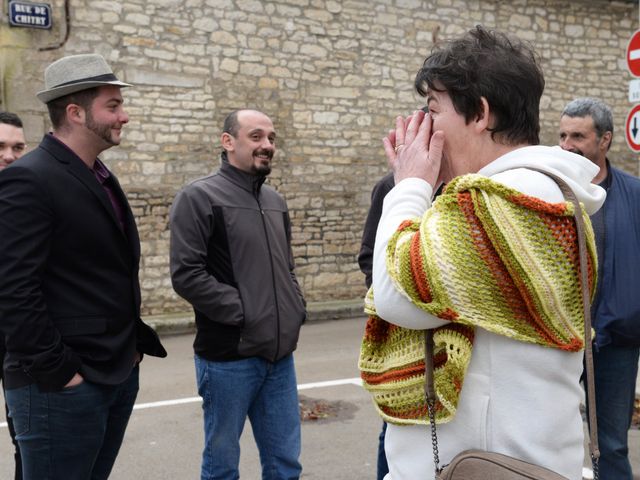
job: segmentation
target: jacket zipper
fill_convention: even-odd
[[[280,335],[280,325],[279,308],[277,292],[274,269],[273,257],[270,244],[268,232],[266,224],[265,213],[262,207],[258,195],[260,193],[256,193],[255,197],[261,216],[265,236],[271,270],[272,281],[272,285],[275,303],[276,313],[277,339],[276,337],[276,350],[273,362],[277,361],[279,351]]]

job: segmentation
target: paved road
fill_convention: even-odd
[[[303,422],[303,479],[370,480],[375,478],[376,445],[380,422],[372,407],[367,392],[350,380],[358,377],[357,356],[365,319],[356,319],[307,324],[303,328],[296,360],[301,397],[306,405],[326,405],[330,406],[328,418]],[[166,337],[164,341],[170,356],[163,360],[146,357],[142,365],[141,389],[138,399],[138,408],[134,412],[122,449],[111,478],[115,480],[182,480],[198,478],[202,443],[201,410],[194,384],[194,371],[190,335]],[[258,455],[248,423],[242,443],[241,479],[260,479]],[[6,427],[0,427],[0,479],[12,479],[11,446]],[[632,462],[636,471],[640,473],[640,432],[635,430],[630,433]],[[5,422],[3,413],[0,422]]]
[[[141,389],[138,399],[138,404],[181,399],[191,400],[181,404],[134,410],[121,452],[111,478],[118,480],[178,480],[199,478],[200,459],[202,447],[201,409],[194,383],[192,335],[163,338],[170,357],[162,360],[146,357],[141,366]],[[375,466],[377,438],[381,424],[370,403],[370,399],[361,387],[352,383],[332,386],[318,386],[300,391],[301,398],[313,405],[319,401],[332,407],[327,418],[303,423],[303,449],[302,460],[305,479],[365,480],[375,478]],[[298,350],[295,356],[299,385],[309,387],[318,382],[358,378],[357,355],[365,319],[354,319],[308,324],[303,327]],[[251,429],[248,423],[242,440],[241,479],[260,479],[258,454],[251,435]],[[13,468],[10,459],[11,446],[6,428],[0,426],[0,479],[9,479]],[[5,422],[3,413],[0,422]]]

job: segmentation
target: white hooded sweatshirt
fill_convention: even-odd
[[[438,426],[439,449],[441,466],[449,463],[456,454],[466,449],[477,448],[502,453],[546,467],[572,480],[581,480],[584,457],[584,435],[579,406],[584,397],[579,381],[582,371],[583,352],[568,352],[521,342],[476,328],[472,355],[460,396],[458,409],[452,422]],[[564,199],[555,181],[541,173],[526,168],[533,167],[555,174],[565,180],[590,215],[596,212],[605,201],[604,189],[590,183],[600,169],[586,158],[555,147],[531,146],[514,150],[485,166],[478,173],[527,194],[549,202],[560,202]],[[386,250],[389,239],[403,220],[422,216],[431,205],[432,187],[422,179],[408,178],[398,183],[385,198],[375,242],[373,270],[373,285],[377,313],[387,321],[406,328],[421,329],[434,328],[447,323],[417,308],[402,294],[396,290],[386,270]],[[385,449],[390,471],[385,480],[418,480],[433,479],[435,475],[430,434],[427,425],[400,426],[389,424],[386,432]]]

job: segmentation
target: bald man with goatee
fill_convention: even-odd
[[[264,480],[297,479],[300,475],[300,420],[293,352],[296,347],[300,328],[306,316],[304,299],[295,276],[291,242],[291,223],[285,199],[264,182],[271,171],[276,145],[276,133],[272,120],[260,111],[243,109],[230,113],[225,120],[221,140],[222,150],[220,168],[213,174],[190,183],[176,196],[170,215],[171,247],[171,276],[175,291],[193,306],[197,330],[194,346],[198,390],[203,399],[205,446],[202,459],[201,479],[238,479],[239,439],[248,416],[260,454]]]

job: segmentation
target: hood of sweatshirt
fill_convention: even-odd
[[[563,179],[570,187],[589,215],[595,213],[605,201],[606,193],[604,189],[591,183],[599,171],[599,167],[585,157],[563,150],[557,146],[527,146],[512,151],[498,158],[481,169],[478,173],[490,177],[494,180],[504,183],[529,195],[541,197],[536,193],[549,190],[550,181],[555,185],[555,181],[539,172],[533,171],[521,171],[530,168],[536,168],[556,175]],[[560,202],[564,200],[559,190],[556,198],[548,198],[549,201]]]

